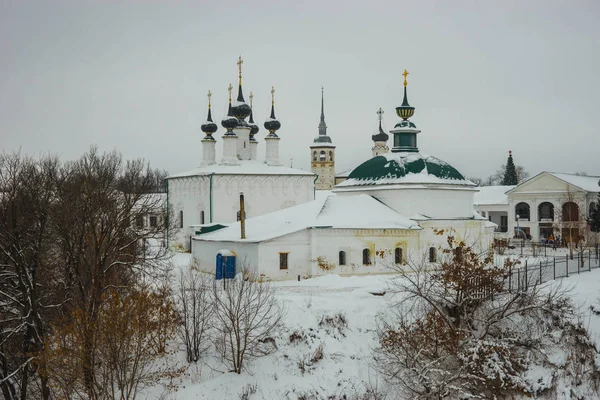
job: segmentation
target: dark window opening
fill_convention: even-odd
[[[144,217],[142,215],[138,215],[136,218],[136,227],[139,228],[143,228],[144,224]]]
[[[524,220],[529,221],[530,219],[530,208],[529,204],[523,202],[516,204],[515,211],[515,219],[518,220]]]
[[[346,252],[344,251],[340,251],[339,254],[339,265],[346,265]]]
[[[364,248],[362,253],[363,255],[363,265],[371,265],[371,260],[370,251],[368,248]]]
[[[157,227],[158,223],[158,219],[156,215],[151,215],[149,218],[149,223],[150,227]]]
[[[579,219],[579,208],[577,204],[573,202],[568,202],[563,204],[562,211],[562,218],[564,222],[578,221]]]
[[[402,264],[403,262],[403,250],[400,248],[396,248],[395,251],[395,263],[398,264]]]
[[[179,214],[179,228],[183,228],[184,223],[183,218],[183,211],[180,211]]]
[[[202,211],[200,213],[200,223],[203,224],[205,223],[205,213],[206,212]]]
[[[542,202],[538,207],[538,217],[539,221],[547,220],[551,220],[550,221],[554,219],[554,207],[552,203],[548,202]]]
[[[287,270],[288,268],[288,254],[290,253],[279,253],[279,265],[280,269],[284,269]]]
[[[437,260],[436,253],[436,249],[434,247],[430,247],[429,250],[429,262],[436,262]]]

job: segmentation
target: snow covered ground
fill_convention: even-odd
[[[381,392],[387,392],[386,384],[378,379],[373,368],[371,349],[377,345],[375,334],[378,313],[387,311],[390,300],[389,295],[373,295],[384,292],[391,275],[342,277],[335,275],[300,281],[274,282],[277,298],[287,309],[284,331],[275,340],[278,349],[274,353],[259,359],[247,366],[247,371],[240,375],[223,371],[224,367],[212,357],[204,363],[189,367],[186,373],[172,382],[175,389],[168,393],[158,386],[146,394],[150,398],[179,399],[239,399],[245,391],[251,393],[248,399],[305,399],[352,398],[374,387]],[[596,343],[600,345],[600,317],[591,312],[590,307],[598,303],[600,291],[600,268],[564,279],[562,285],[571,287],[570,296],[580,308],[584,321]],[[340,328],[319,324],[323,317],[342,315],[347,320],[347,327]],[[319,345],[323,346],[323,359],[305,368],[304,374],[299,366],[302,360],[309,360]],[[175,254],[174,261],[179,268],[186,268],[189,261],[189,254]],[[177,362],[181,365],[186,365],[183,352]],[[389,398],[397,398],[390,394]]]

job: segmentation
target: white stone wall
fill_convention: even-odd
[[[362,193],[372,196],[379,200],[402,215],[409,217],[419,214],[432,218],[471,218],[473,215],[473,204],[474,190],[470,188],[450,187],[450,184],[446,187],[437,187],[419,188],[419,184],[414,187],[395,189],[380,189],[364,190],[352,188],[352,190],[336,189],[335,192],[339,195],[352,195]]]
[[[200,270],[207,273],[215,274],[216,266],[216,257],[218,252],[225,249],[233,252],[236,256],[236,273],[240,271],[243,266],[254,267],[258,266],[258,243],[238,242],[217,242],[203,241],[193,239],[192,252],[192,257],[199,267]]]
[[[239,193],[244,191],[246,216],[248,218],[264,214],[307,202],[314,199],[314,176],[276,175],[213,175],[213,193],[212,222],[228,223],[237,221],[237,213],[239,209]],[[169,239],[170,245],[189,249],[189,236],[193,233],[187,228],[191,225],[197,225],[201,223],[201,212],[204,211],[204,224],[211,223],[210,202],[210,176],[198,176],[194,177],[169,179],[169,201],[172,218],[175,218],[176,226],[180,226],[179,219],[180,211],[183,211],[183,229],[178,229],[174,236]]]
[[[392,230],[374,229],[366,230],[325,228],[321,229],[308,229],[259,243],[223,242],[211,242],[200,240],[194,240],[193,253],[195,259],[208,260],[208,273],[213,268],[217,252],[222,249],[232,250],[238,256],[238,260],[258,269],[263,279],[274,280],[297,280],[299,274],[301,278],[331,274],[368,274],[393,272],[390,268],[394,262],[394,252],[397,247],[402,249],[404,262],[409,261],[416,264],[427,261],[429,247],[435,247],[437,252],[446,246],[446,236],[451,234],[481,252],[489,249],[493,239],[493,227],[485,228],[486,220],[439,221],[423,221],[423,230]],[[280,269],[279,253],[288,253],[288,270]],[[363,249],[370,249],[371,265],[363,265]],[[346,265],[339,265],[339,251],[346,251]],[[444,229],[444,235],[435,234],[436,229]]]

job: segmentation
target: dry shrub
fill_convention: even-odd
[[[332,262],[328,262],[328,261],[325,257],[321,256],[320,256],[316,258],[317,264],[317,265],[321,270],[326,271],[330,271],[334,269],[335,269],[336,265]]]

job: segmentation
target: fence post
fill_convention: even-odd
[[[582,254],[580,253],[578,257],[578,259],[577,263],[578,269],[577,273],[579,274],[580,273],[581,263],[583,261],[582,258]]]
[[[591,250],[588,250],[588,270],[591,271]]]
[[[556,257],[553,257],[553,280],[556,280]]]
[[[542,282],[542,261],[540,261],[540,268],[539,272],[540,276],[539,279],[539,283],[541,286]]]
[[[512,266],[510,266],[509,269],[509,293],[513,292],[512,291]]]
[[[568,258],[569,258],[568,254],[565,255],[566,265],[566,275],[567,279],[569,277],[568,264]]]
[[[528,273],[527,266],[528,264],[526,259],[525,264],[525,275],[524,279],[525,283],[525,289],[527,292],[528,286]]]

